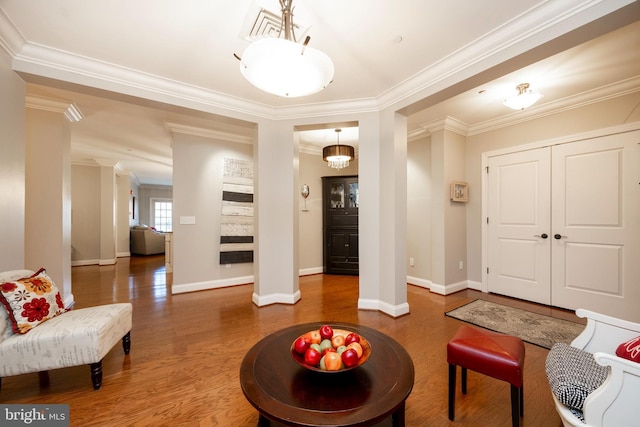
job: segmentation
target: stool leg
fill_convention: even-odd
[[[512,423],[512,427],[519,427],[520,415],[520,392],[519,388],[513,385],[510,385],[511,395],[511,401]]]
[[[102,360],[98,362],[90,364],[91,378],[94,390],[97,390],[101,388],[102,376]]]
[[[124,352],[127,356],[130,352],[130,348],[131,344],[130,337],[130,332],[128,332],[122,339],[122,344]]]
[[[520,416],[523,416],[524,414],[524,398],[523,385],[522,385],[519,390],[520,390]]]
[[[461,372],[462,370],[461,377],[462,389],[462,393],[465,394],[467,393],[467,369],[464,367],[462,367]]]
[[[448,394],[448,414],[449,420],[453,421],[455,417],[455,396],[456,374],[456,365],[452,364],[449,364],[449,373],[448,377],[449,381]]]

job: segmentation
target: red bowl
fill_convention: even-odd
[[[363,352],[356,365],[350,367],[346,367],[339,370],[323,370],[318,367],[309,365],[304,361],[304,356],[296,352],[294,348],[295,342],[299,337],[292,343],[290,351],[294,361],[301,366],[306,369],[317,372],[330,374],[344,372],[357,368],[367,361],[371,354],[371,345],[362,335],[358,334],[360,337],[360,344],[363,350]],[[334,335],[342,335],[346,337],[349,334],[358,332],[341,329],[334,329]],[[304,334],[300,336],[307,335]]]

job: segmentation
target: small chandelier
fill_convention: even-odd
[[[516,88],[518,92],[516,95],[506,99],[503,102],[504,105],[509,107],[515,110],[522,110],[531,106],[541,98],[543,97],[543,95],[533,90],[529,89],[529,83],[521,83]]]
[[[252,43],[245,51],[241,58],[235,55],[240,61],[240,70],[244,77],[252,84],[265,92],[284,97],[299,97],[313,94],[322,90],[332,81],[334,74],[334,65],[332,61],[325,53],[307,46],[310,39],[309,35],[302,44],[297,43],[294,31],[293,18],[291,5],[293,0],[279,0],[281,6],[282,16],[281,26],[278,37],[266,37]]]
[[[337,137],[337,144],[328,146],[323,148],[323,160],[327,161],[330,168],[341,169],[349,166],[350,160],[354,158],[355,154],[354,146],[344,145],[340,145],[339,139],[339,135],[342,130],[338,128],[335,130]]]

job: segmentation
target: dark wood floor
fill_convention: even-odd
[[[357,310],[358,277],[314,275],[300,278],[301,300],[295,305],[274,305],[258,308],[251,301],[253,286],[248,285],[176,295],[170,293],[171,274],[165,275],[163,256],[120,258],[116,265],[73,267],[72,283],[77,308],[115,302],[131,302],[134,306],[131,354],[125,357],[119,344],[105,357],[103,388],[94,392],[91,386],[88,367],[82,366],[51,371],[49,385],[40,385],[37,373],[3,379],[0,403],[70,403],[71,426],[257,426],[258,414],[243,396],[238,379],[239,366],[243,356],[253,344],[263,337],[291,324],[319,321],[340,321],[358,323],[378,329],[398,340],[410,353],[415,365],[415,386],[407,401],[406,420],[408,426],[511,426],[508,384],[471,372],[469,376],[469,392],[465,397],[458,392],[455,424],[447,419],[447,382],[446,343],[462,323],[446,316],[445,312],[478,298],[490,300],[561,318],[579,321],[571,312],[470,290],[444,297],[415,286],[408,286],[408,298],[411,314],[395,319],[379,312]],[[560,420],[554,409],[544,370],[544,363],[548,350],[526,343],[524,426],[561,426]]]

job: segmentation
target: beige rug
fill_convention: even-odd
[[[482,300],[477,300],[445,313],[447,316],[494,331],[516,336],[527,342],[549,349],[557,342],[569,343],[584,329],[584,325],[499,304]]]

